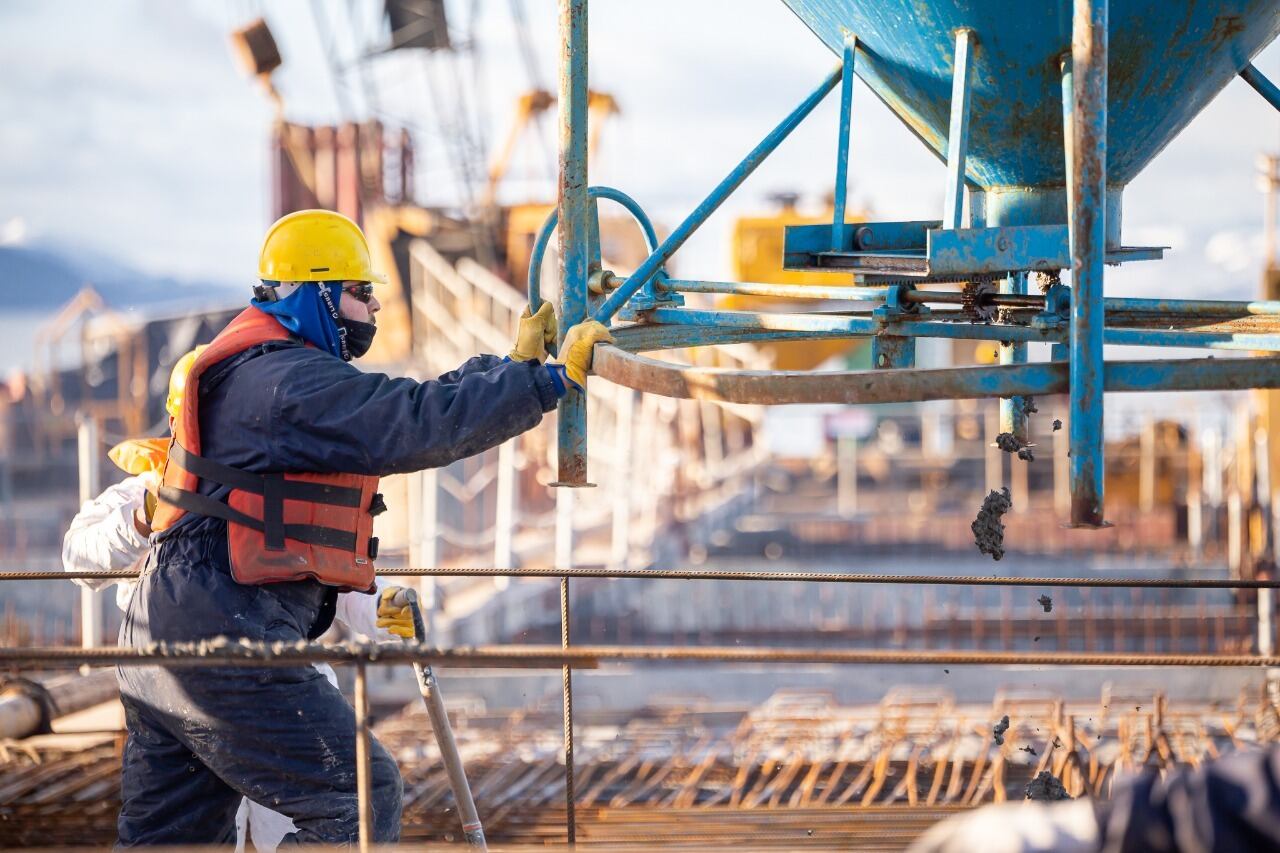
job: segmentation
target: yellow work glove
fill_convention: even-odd
[[[397,586],[389,586],[380,591],[377,613],[376,626],[381,629],[385,629],[390,633],[406,639],[414,639],[415,635],[412,611],[407,601],[402,604],[396,604],[393,599],[404,589]]]
[[[531,315],[527,304],[519,322],[515,345],[508,357],[513,361],[533,361],[544,362],[548,354],[547,346],[554,343],[558,334],[558,324],[551,303],[544,301],[539,310]]]
[[[596,343],[603,342],[613,343],[614,339],[606,327],[597,321],[589,320],[569,328],[561,347],[556,363],[563,365],[568,380],[580,391],[584,391],[588,372],[592,366],[593,349]]]

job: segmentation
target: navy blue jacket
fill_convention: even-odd
[[[495,446],[534,427],[558,402],[548,371],[536,362],[513,362],[481,355],[434,381],[421,382],[361,371],[325,352],[289,341],[261,344],[209,368],[199,380],[201,455],[214,461],[253,472],[338,473],[385,475],[443,466]],[[256,637],[268,626],[257,625],[262,593],[270,594],[270,622],[283,622],[279,639],[289,635],[319,636],[329,625],[336,596],[332,589],[311,580],[246,588],[231,580],[223,520],[187,514],[176,526],[157,535],[151,559],[162,575],[187,578],[152,603],[142,634],[156,640],[193,640],[221,634]],[[201,492],[223,498],[227,489],[202,482]],[[203,587],[199,592],[179,588],[193,584]]]

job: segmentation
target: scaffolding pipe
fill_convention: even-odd
[[[1070,141],[1071,179],[1070,233],[1073,290],[1070,311],[1070,417],[1069,421],[1070,467],[1072,503],[1070,519],[1071,526],[1095,528],[1105,526],[1103,432],[1104,360],[1103,343],[1104,311],[1103,295],[1106,234],[1108,0],[1075,0],[1072,29]]]

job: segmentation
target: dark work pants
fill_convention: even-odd
[[[119,677],[129,734],[123,760],[122,807],[118,823],[120,846],[226,843],[235,839],[234,818],[241,796],[290,816],[298,830],[284,840],[305,843],[355,843],[358,839],[354,711],[342,695],[313,666],[290,668],[198,668],[120,667]],[[222,635],[272,641],[304,639],[308,630],[300,625],[312,608],[297,603],[307,597],[238,585],[227,575],[174,560],[145,571],[121,629],[121,645],[142,646],[152,639],[183,640]],[[394,759],[374,740],[372,754],[373,839],[380,842],[398,841],[403,786]]]

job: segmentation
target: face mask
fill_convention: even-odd
[[[339,323],[341,331],[345,333],[345,345],[351,359],[357,359],[366,354],[370,348],[377,330],[376,324],[357,321],[341,316]]]

